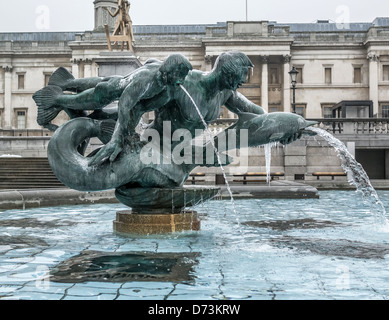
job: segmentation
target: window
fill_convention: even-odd
[[[297,67],[296,70],[300,73],[298,73],[296,81],[301,84],[303,83],[303,68],[299,67],[301,68]]]
[[[356,84],[358,84],[362,83],[362,72],[361,67],[354,67],[354,81],[352,81]]]
[[[389,81],[389,65],[384,65],[383,68],[383,81]]]
[[[222,119],[226,119],[230,118],[228,110],[225,106],[223,106],[220,111],[219,118]]]
[[[332,84],[332,68],[325,68],[325,84]]]
[[[44,86],[47,86],[49,83],[49,79],[50,81],[51,74],[46,74],[45,72],[44,77]]]
[[[2,128],[2,110],[0,110],[0,128]]]
[[[385,105],[382,105],[382,117],[385,118],[389,118],[389,104]]]
[[[278,106],[272,105],[274,106],[269,106],[268,111],[270,113],[279,112],[283,111],[281,109],[281,106],[277,105]]]
[[[270,68],[269,75],[269,84],[279,84],[278,68]]]
[[[246,80],[246,83],[250,83],[251,81],[251,70],[249,69]]]
[[[26,129],[26,111],[17,111],[17,129]]]
[[[25,75],[23,74],[18,74],[18,89],[21,90],[25,89]]]
[[[305,118],[306,116],[306,105],[304,104],[296,104],[296,114],[297,114]]]
[[[320,105],[322,106],[322,117],[325,118],[331,118],[333,117],[332,112],[332,106],[333,108],[334,104],[329,104],[328,103]]]

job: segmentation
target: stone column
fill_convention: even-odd
[[[87,78],[92,77],[92,60],[90,59],[85,59],[84,70],[84,78]]]
[[[290,73],[290,65],[291,57],[290,55],[287,55],[283,56],[284,61],[283,70],[283,84],[284,82],[283,89],[283,111],[286,112],[291,112],[291,85],[289,71]]]
[[[7,129],[12,129],[12,66],[3,66],[4,72],[5,70],[4,89],[4,128]]]
[[[267,56],[262,56],[262,72],[261,91],[261,105],[264,110],[268,111],[268,63],[269,57]]]
[[[80,62],[82,62],[78,59],[74,59],[70,62],[72,62],[72,72],[73,76],[77,79],[79,78],[79,74]]]
[[[369,99],[373,101],[373,115],[377,115],[379,111],[379,101],[378,80],[378,66],[379,56],[374,53],[370,53],[367,58],[368,58],[369,62]]]

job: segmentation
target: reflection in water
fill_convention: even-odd
[[[164,253],[142,252],[125,252],[113,253],[94,251],[84,251],[79,255],[71,258],[63,262],[52,270],[50,280],[55,282],[70,283],[79,283],[95,281],[104,282],[154,281],[165,282],[189,282],[193,280],[193,268],[197,263],[198,253]]]
[[[27,228],[52,228],[61,227],[72,226],[76,225],[76,223],[71,221],[56,219],[57,220],[43,221],[32,218],[23,218],[21,219],[13,219],[1,220],[0,223],[0,227],[4,227]]]
[[[330,221],[318,220],[308,218],[304,219],[286,220],[253,221],[244,222],[241,224],[252,227],[263,228],[270,228],[274,230],[281,231],[296,229],[317,229],[337,226],[341,224]]]
[[[389,244],[373,244],[341,239],[316,239],[300,238],[285,236],[284,237],[272,239],[271,242],[282,247],[286,247],[290,249],[294,248],[300,251],[308,251],[312,253],[327,256],[348,257],[362,259],[384,259],[385,255],[389,254]]]

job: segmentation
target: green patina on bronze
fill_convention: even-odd
[[[84,191],[96,191],[112,189],[120,189],[121,195],[127,188],[131,196],[133,188],[181,188],[195,166],[219,166],[216,160],[212,164],[204,163],[146,163],[140,161],[140,153],[148,141],[134,131],[144,113],[155,111],[155,120],[147,127],[156,131],[161,139],[166,138],[164,123],[168,122],[172,133],[179,129],[186,129],[194,138],[198,129],[204,130],[204,123],[194,105],[194,100],[207,125],[216,120],[223,105],[240,118],[236,124],[226,130],[236,130],[238,142],[241,129],[248,129],[248,146],[259,146],[271,142],[290,143],[298,139],[305,133],[304,128],[314,124],[295,114],[287,113],[267,113],[259,106],[251,102],[236,90],[246,81],[249,69],[255,66],[245,54],[238,52],[227,52],[219,56],[212,71],[208,73],[192,69],[191,65],[185,57],[179,54],[170,55],[164,62],[155,59],[149,60],[141,67],[125,77],[114,76],[105,78],[74,79],[66,69],[60,68],[52,76],[48,86],[35,93],[33,97],[38,107],[38,123],[55,131],[48,148],[48,157],[53,171],[62,183],[73,189]],[[84,155],[86,145],[91,137],[97,137],[105,144],[101,149],[89,155]],[[50,123],[63,109],[72,119],[58,128]],[[119,100],[117,112],[108,111],[104,108],[115,100]],[[182,142],[172,140],[171,151]],[[181,84],[187,91],[191,98],[180,88]],[[214,142],[219,148],[218,135]],[[227,148],[220,148],[220,152],[227,151]],[[89,116],[85,111],[93,111]],[[214,192],[207,193],[212,198]],[[145,203],[150,200],[145,195]],[[71,90],[73,94],[63,93]]]

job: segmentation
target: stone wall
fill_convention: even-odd
[[[36,157],[41,158],[39,157],[47,158],[47,147],[51,137],[28,137],[24,136],[20,137],[10,137],[0,136],[0,156],[9,155],[15,155],[25,157]]]

